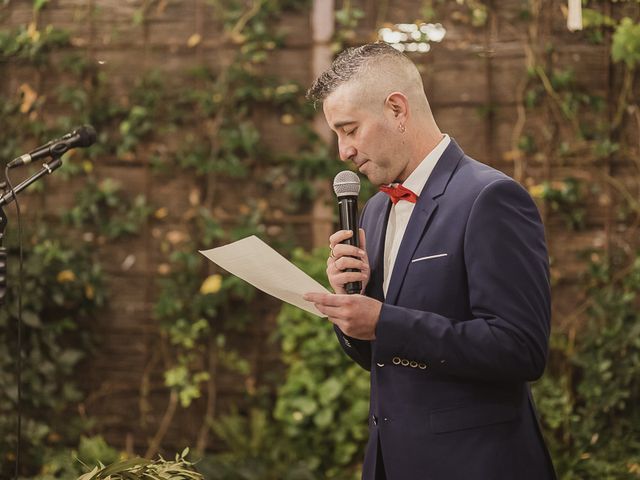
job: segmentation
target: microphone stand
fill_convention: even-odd
[[[12,190],[6,191],[6,182],[0,183],[0,189],[2,189],[2,195],[0,198],[0,306],[4,306],[7,290],[7,249],[3,244],[7,220],[3,207],[16,199],[16,195],[31,184],[45,175],[50,174],[62,165],[62,161],[59,154],[54,154],[51,161],[42,165],[42,169],[20,183]],[[18,322],[18,356],[17,360],[18,364],[17,373],[18,397],[18,419],[17,436],[16,459],[16,478],[18,478],[21,460],[21,408],[21,342],[21,302],[19,302]]]
[[[0,207],[0,307],[4,305],[7,291],[7,250],[3,244],[5,231],[7,224],[7,217],[1,205]],[[5,181],[0,184],[0,190],[4,196],[6,185]]]
[[[50,162],[44,163],[42,169],[20,183],[11,191],[6,191],[6,182],[1,182],[0,187],[2,190],[2,195],[0,198],[0,306],[4,305],[7,289],[7,249],[3,244],[6,226],[7,226],[7,216],[4,211],[3,207],[15,200],[15,195],[22,191],[28,186],[45,175],[50,174],[62,165],[62,161],[60,156],[54,156]]]

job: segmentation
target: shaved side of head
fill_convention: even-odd
[[[421,76],[415,65],[409,58],[386,43],[380,42],[347,49],[339,55],[328,69],[317,78],[307,93],[308,98],[317,102],[322,102],[337,89],[343,87],[347,88],[353,96],[350,98],[367,108],[382,109],[385,100],[391,93],[400,92],[407,97],[414,113],[431,116],[431,111],[425,94]]]

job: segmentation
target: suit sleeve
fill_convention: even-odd
[[[509,179],[500,179],[486,186],[476,198],[469,214],[464,235],[464,260],[466,269],[471,319],[453,319],[432,312],[415,310],[387,304],[383,305],[376,331],[376,340],[373,353],[374,361],[383,363],[392,361],[393,356],[423,362],[433,372],[486,381],[530,381],[541,377],[545,367],[550,327],[550,294],[547,253],[542,224],[535,204],[527,192],[517,183]]]
[[[340,344],[346,354],[365,370],[370,371],[371,369],[371,341],[355,339],[344,334],[338,327],[334,325],[334,329]]]

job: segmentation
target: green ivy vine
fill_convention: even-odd
[[[530,1],[527,17],[530,21],[529,40],[526,46],[528,79],[520,92],[519,117],[512,134],[516,177],[525,182],[528,165],[540,166],[549,180],[530,185],[531,194],[540,200],[547,222],[562,218],[567,228],[574,231],[592,228],[600,222],[607,238],[598,247],[576,252],[576,262],[582,262],[582,272],[576,281],[582,290],[577,296],[575,310],[563,316],[554,310],[554,323],[564,325],[553,330],[547,373],[534,387],[543,425],[560,478],[608,479],[637,478],[640,474],[637,437],[640,366],[639,318],[637,313],[638,269],[640,254],[637,233],[640,205],[632,192],[639,187],[640,163],[636,161],[637,147],[624,134],[624,129],[640,125],[634,113],[638,99],[633,89],[640,50],[638,18],[625,17],[624,2],[583,2],[584,31],[579,33],[587,42],[608,46],[615,87],[610,98],[589,90],[576,77],[574,71],[557,60],[558,51],[539,33],[546,14],[540,1]],[[635,173],[624,181],[614,171],[613,164],[627,164]],[[527,116],[542,115],[546,123],[527,123]],[[599,208],[611,212],[602,220],[594,216],[592,211]]]
[[[106,152],[98,146],[90,150],[70,152],[63,157],[63,167],[54,175],[64,183],[73,180],[84,186],[69,195],[76,200],[68,210],[48,203],[46,194],[48,179],[36,183],[20,195],[20,203],[26,205],[24,235],[23,344],[22,353],[22,476],[32,476],[39,473],[43,478],[56,478],[64,472],[68,475],[80,474],[80,464],[69,460],[68,445],[80,443],[80,451],[87,451],[88,444],[79,436],[96,428],[93,419],[73,413],[74,406],[81,405],[84,397],[77,372],[100,341],[92,332],[95,318],[108,302],[108,278],[96,253],[105,241],[118,242],[125,236],[136,235],[151,211],[143,195],[133,198],[124,191],[115,179],[103,178],[98,182],[93,161]],[[30,72],[29,81],[21,84],[18,91],[0,105],[0,155],[7,161],[23,153],[24,149],[61,135],[76,125],[91,123],[101,132],[99,144],[106,144],[105,129],[123,114],[123,109],[108,100],[104,76],[71,47],[70,33],[51,26],[38,27],[37,14],[47,5],[46,1],[34,2],[34,20],[27,26],[0,30],[0,65],[18,65]],[[18,261],[16,220],[11,205],[5,207],[10,220],[5,244],[8,248],[9,264],[7,303],[0,312],[0,335],[3,347],[0,353],[0,381],[2,393],[0,397],[0,477],[13,476],[16,451],[17,386],[16,382]],[[72,72],[75,83],[69,81],[46,96],[39,93],[44,75],[64,75]],[[62,106],[64,113],[53,117],[48,112],[52,105]],[[22,169],[12,174],[13,182],[30,174]],[[54,64],[51,60],[51,53],[64,52]],[[112,456],[90,458],[111,461]]]
[[[72,412],[82,399],[76,371],[99,342],[88,325],[109,300],[109,277],[95,252],[107,242],[120,245],[143,232],[152,232],[152,244],[161,254],[153,310],[161,334],[140,386],[140,418],[150,437],[144,455],[152,457],[161,450],[180,408],[204,412],[201,428],[189,438],[204,477],[214,479],[356,479],[366,432],[367,378],[341,354],[328,324],[287,306],[277,315],[276,346],[281,353],[282,371],[261,378],[259,358],[238,350],[236,343],[255,328],[257,305],[266,299],[241,281],[213,267],[196,252],[254,234],[260,236],[322,280],[326,252],[305,253],[292,248],[301,241],[285,219],[308,212],[318,178],[330,179],[341,167],[310,127],[316,111],[303,100],[304,87],[284,77],[264,75],[264,67],[287,40],[276,28],[284,12],[309,10],[309,0],[209,0],[203,13],[222,22],[222,42],[233,50],[220,67],[197,66],[178,79],[191,87],[178,90],[157,70],[146,71],[128,91],[116,94],[108,74],[72,43],[70,32],[41,24],[40,13],[51,6],[49,0],[34,0],[32,22],[12,29],[0,28],[0,64],[27,68],[32,75],[0,105],[0,156],[11,160],[29,146],[63,134],[77,124],[94,124],[100,136],[94,147],[68,155],[56,177],[64,187],[74,184],[73,204],[59,211],[46,205],[45,184],[34,186],[24,197],[30,213],[26,234],[25,331],[25,475],[46,480],[77,475],[80,471],[71,454],[80,452],[84,462],[116,462],[119,453],[94,434],[101,432],[98,421]],[[583,253],[582,297],[552,339],[548,373],[534,387],[543,422],[561,478],[638,478],[640,473],[637,436],[640,368],[637,304],[640,286],[637,233],[640,204],[630,187],[605,166],[613,161],[637,163],[627,132],[639,124],[636,86],[640,47],[640,24],[625,2],[584,2],[584,41],[609,47],[616,86],[613,101],[585,88],[572,70],[555,61],[556,51],[542,32],[544,1],[527,0],[518,17],[528,36],[525,46],[527,79],[518,89],[518,112],[507,157],[514,161],[514,174],[540,202],[547,221],[557,220],[573,232],[592,227],[591,200],[609,209],[610,240],[601,248]],[[0,419],[0,476],[11,475],[15,450],[15,305],[0,311]],[[124,190],[121,180],[101,176],[99,160],[111,166],[150,167],[154,183],[188,177],[192,182],[186,210],[175,213],[171,198],[155,202]],[[365,13],[358,2],[343,1],[336,12],[335,50],[358,41],[356,28]],[[262,115],[297,133],[300,146],[294,156],[267,149],[258,119]],[[452,19],[479,29],[488,28],[496,7],[479,0],[457,0]],[[245,387],[245,398],[232,413],[220,411],[220,379],[230,375]],[[143,29],[152,15],[161,15],[166,2],[151,0],[134,10],[130,24]],[[435,20],[450,1],[422,1],[420,15],[427,21]],[[151,390],[167,393],[167,408],[152,413]],[[230,203],[224,199],[229,184],[247,193],[246,200]],[[64,74],[65,82],[43,95],[45,77]],[[10,234],[10,278],[16,279],[16,240]],[[202,31],[188,39],[188,48],[201,49]],[[528,121],[536,115],[545,119],[543,129]],[[389,6],[380,2],[380,24]],[[532,165],[544,174],[529,178]],[[153,384],[156,371],[162,372],[160,385]],[[9,298],[14,300],[16,283],[12,280]],[[147,424],[151,413],[161,421]],[[48,108],[65,112],[53,117]]]

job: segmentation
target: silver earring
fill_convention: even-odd
[[[399,124],[398,129],[400,133],[405,133],[406,129],[405,125],[403,124]]]

